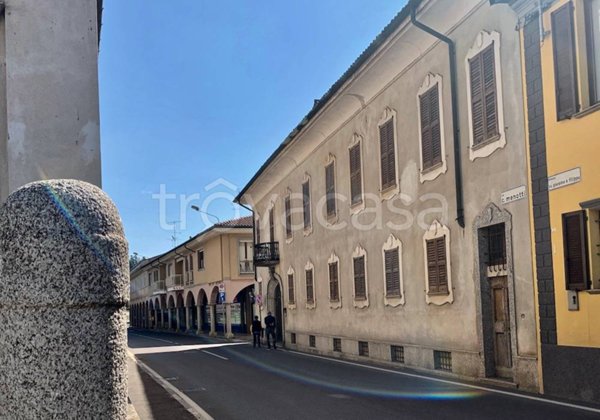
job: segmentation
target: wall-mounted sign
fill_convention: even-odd
[[[548,189],[553,190],[573,184],[577,183],[581,181],[581,168],[575,168],[570,170],[557,174],[548,178]]]
[[[520,186],[504,192],[501,195],[501,203],[506,204],[520,200],[526,198],[526,186]]]

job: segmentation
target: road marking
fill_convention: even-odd
[[[156,338],[142,334],[130,333],[130,335],[137,336],[152,340],[159,341],[171,344],[179,344],[175,342],[162,339]]]
[[[596,413],[600,413],[600,409],[569,403],[547,399],[539,397],[490,388],[448,380],[404,372],[397,371],[389,369],[366,365],[358,363],[309,354],[288,350],[288,352],[302,356],[316,358],[343,364],[355,366],[383,372],[421,379],[468,388],[480,390],[488,392],[546,403]]]
[[[214,348],[234,346],[239,346],[245,343],[221,343],[219,344],[200,344],[188,345],[166,346],[153,347],[135,348],[128,348],[131,352],[137,355],[150,354],[155,354],[177,352],[184,352],[194,350],[201,350],[205,349]]]
[[[202,350],[202,352],[210,355],[221,359],[224,360],[229,360],[229,359],[220,355],[204,350]]]
[[[202,420],[214,420],[214,418],[210,415],[190,398],[166,380],[147,365],[135,357],[132,353],[128,351],[128,356],[134,360],[136,364],[152,377],[157,382],[164,388],[197,419]]]

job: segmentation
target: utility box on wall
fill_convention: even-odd
[[[568,290],[567,292],[568,304],[568,310],[571,311],[578,311],[579,307],[578,292],[573,290]]]

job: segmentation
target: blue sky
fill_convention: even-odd
[[[312,107],[313,100],[322,96],[402,7],[406,1],[374,0],[248,1],[172,0],[166,3],[153,0],[105,0],[99,68],[100,84],[103,187],[116,203],[121,213],[131,251],[148,257],[170,249],[172,232],[160,223],[159,201],[152,196],[164,185],[167,193],[176,194],[176,199],[167,201],[165,222],[178,221],[178,243],[203,229],[215,219],[190,210],[190,204],[209,203],[205,209],[224,220],[238,215],[229,198],[236,195],[271,153]],[[180,199],[194,200],[182,205]]]

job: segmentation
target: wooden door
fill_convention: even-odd
[[[512,374],[511,339],[508,292],[507,281],[507,276],[490,278],[490,286],[492,307],[494,343],[495,363],[496,374],[498,377],[511,378]]]

